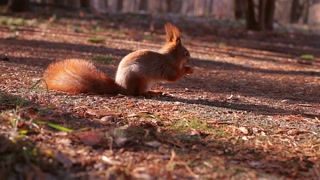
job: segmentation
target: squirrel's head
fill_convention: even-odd
[[[181,34],[179,29],[175,26],[170,23],[168,23],[165,25],[166,35],[166,43],[164,47],[162,49],[163,51],[171,54],[183,64],[187,63],[187,60],[188,62],[190,58],[190,54],[188,50],[182,45],[181,38]]]

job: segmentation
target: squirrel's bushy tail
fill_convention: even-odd
[[[119,94],[120,90],[119,86],[115,83],[114,79],[110,78],[94,66],[91,62],[79,59],[69,59],[50,64],[46,70],[43,76],[44,81],[43,85],[49,89],[63,91],[73,93],[85,93],[110,94]]]

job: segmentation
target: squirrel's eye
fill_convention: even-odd
[[[189,52],[185,52],[185,56],[189,57],[190,55],[190,53]]]

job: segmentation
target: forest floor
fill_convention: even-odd
[[[81,13],[80,16],[48,16],[36,14],[25,14],[17,16],[0,16],[0,176],[9,179],[99,179],[320,179],[320,37],[312,34],[307,35],[300,32],[253,32],[220,24],[216,22],[174,17],[156,18],[145,15],[125,15],[98,17],[93,18]],[[165,39],[163,24],[169,20],[183,31],[183,43],[189,49],[192,59],[189,64],[195,68],[194,74],[187,76],[175,83],[157,85],[152,89],[163,92],[162,96],[148,98],[118,95],[72,94],[55,91],[49,91],[42,87],[39,82],[46,67],[51,62],[68,58],[77,58],[93,60],[100,69],[113,77],[120,59],[130,52],[141,49],[159,50]]]

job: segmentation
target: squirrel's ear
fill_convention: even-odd
[[[181,34],[178,28],[170,23],[166,23],[168,24],[165,24],[166,36],[166,42],[169,43],[176,43],[176,45],[182,44],[181,43],[181,39],[180,34]]]

